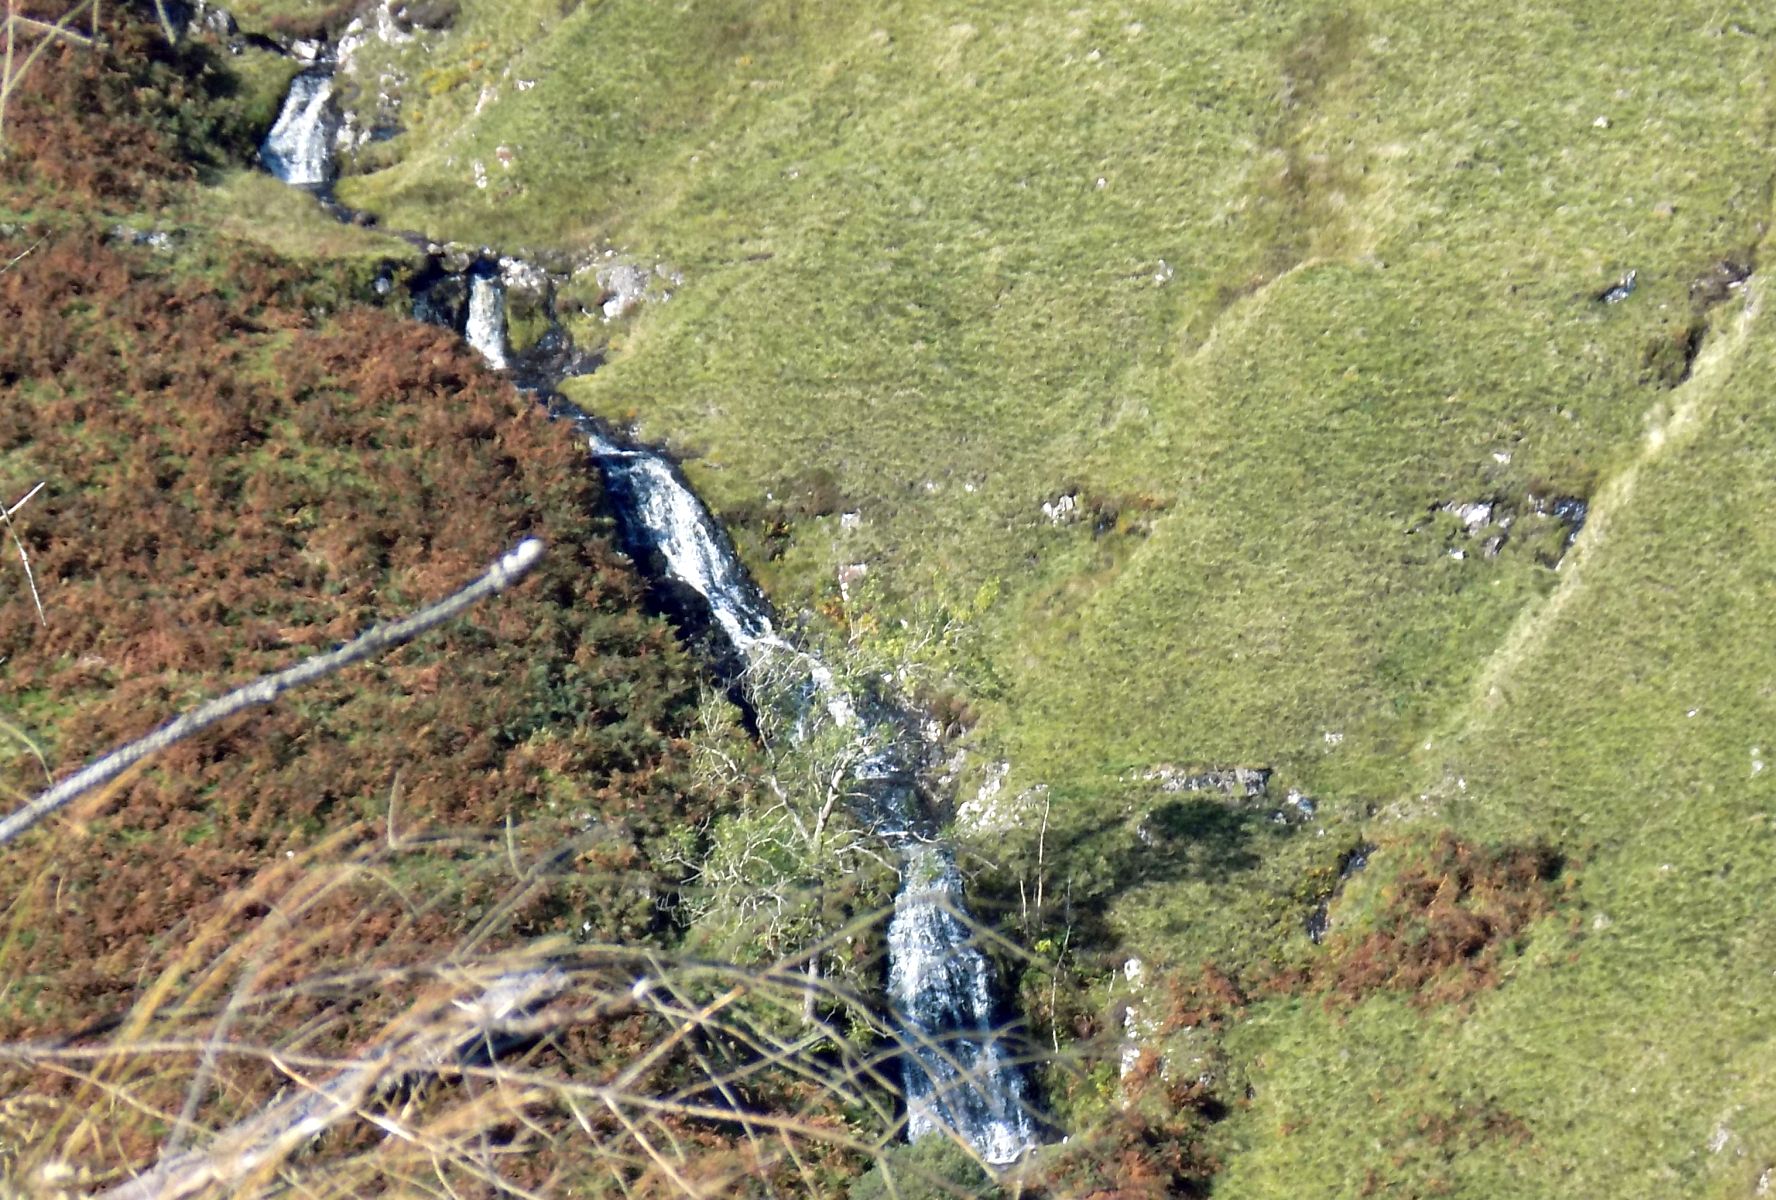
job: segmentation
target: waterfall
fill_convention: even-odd
[[[875,699],[847,694],[827,665],[778,634],[769,603],[748,576],[726,534],[665,456],[614,443],[593,421],[554,395],[554,384],[598,361],[576,352],[557,324],[536,350],[513,356],[507,343],[505,281],[484,265],[447,271],[434,247],[427,267],[413,277],[415,316],[458,330],[494,369],[511,370],[516,383],[541,393],[555,414],[579,430],[601,472],[626,548],[659,593],[660,604],[692,634],[714,633],[717,666],[734,678],[767,664],[802,682],[797,700],[804,715],[816,704],[869,751],[850,780],[867,811],[858,814],[899,854],[901,881],[888,933],[890,1013],[903,1041],[901,1068],[910,1140],[953,1129],[988,1163],[1007,1164],[1037,1143],[1025,1075],[998,1042],[994,971],[974,942],[963,902],[963,881],[950,850],[919,836],[915,802],[916,724],[911,715]],[[259,151],[267,169],[287,183],[314,187],[328,182],[335,125],[331,71],[319,68],[296,75],[279,117]]]
[[[742,669],[774,656],[792,656],[807,678],[806,698],[820,701],[838,725],[852,730],[861,743],[881,747],[855,771],[854,782],[872,810],[861,814],[899,854],[902,883],[888,933],[890,1012],[904,1042],[901,1066],[910,1140],[953,1128],[989,1163],[1008,1164],[1038,1141],[1025,1076],[999,1042],[992,966],[974,943],[963,902],[963,881],[950,851],[915,836],[913,771],[905,748],[910,716],[843,694],[826,664],[794,647],[775,632],[768,603],[745,573],[724,533],[670,463],[651,451],[619,447],[581,419],[593,459],[601,468],[633,555],[689,594],[678,603],[681,619],[719,632]]]
[[[918,845],[903,851],[902,884],[888,932],[890,997],[897,1023],[910,1035],[911,1049],[902,1059],[903,1088],[908,1108],[909,1141],[952,1126],[991,1164],[1009,1164],[1037,1141],[1023,1073],[1011,1062],[996,1036],[994,981],[990,964],[973,942],[963,916],[961,875],[948,848]]]
[[[472,275],[464,337],[473,348],[479,352],[491,368],[503,370],[509,366],[506,336],[506,310],[504,288],[497,278],[480,273]]]
[[[277,120],[260,145],[260,157],[267,170],[286,183],[310,187],[326,184],[332,173],[331,150],[337,118],[331,103],[334,85],[330,69],[318,68],[304,71],[294,77]]]

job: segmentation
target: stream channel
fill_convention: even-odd
[[[955,856],[924,817],[916,781],[922,748],[916,715],[888,701],[845,692],[825,664],[778,633],[772,608],[739,561],[729,538],[669,459],[655,450],[629,444],[555,392],[560,379],[596,368],[597,360],[577,352],[553,314],[552,288],[545,287],[549,331],[532,350],[514,353],[506,334],[506,289],[514,277],[547,281],[546,271],[486,251],[463,267],[447,261],[441,249],[415,235],[429,260],[412,281],[415,316],[455,329],[495,368],[507,373],[582,437],[603,479],[625,548],[642,570],[661,606],[689,639],[713,642],[712,669],[730,683],[749,670],[792,679],[804,704],[818,704],[865,749],[849,783],[858,815],[897,856],[901,881],[888,931],[888,1010],[902,1046],[900,1065],[909,1140],[953,1129],[989,1164],[1010,1164],[1039,1141],[1027,1075],[1001,1040],[1003,1010],[992,966],[974,943]],[[355,218],[327,195],[341,120],[334,106],[330,59],[324,54],[294,79],[280,115],[260,148],[264,167],[288,184],[309,188],[342,220]]]

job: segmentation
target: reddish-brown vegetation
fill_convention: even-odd
[[[1547,847],[1478,847],[1444,831],[1422,855],[1409,859],[1386,887],[1379,911],[1371,927],[1349,933],[1335,932],[1327,938],[1326,953],[1301,975],[1277,981],[1279,986],[1298,984],[1326,992],[1329,1001],[1352,1003],[1378,991],[1406,992],[1419,1007],[1459,1002],[1501,982],[1503,965],[1518,951],[1519,938],[1532,921],[1553,911],[1562,894],[1564,858]]]
[[[56,994],[71,965],[84,995],[126,993],[144,964],[145,945],[275,855],[385,806],[397,779],[409,821],[489,830],[518,815],[532,838],[565,837],[594,817],[611,822],[606,866],[629,869],[649,837],[687,816],[670,765],[692,674],[667,631],[638,614],[636,586],[605,535],[597,485],[575,443],[439,331],[367,310],[315,324],[304,314],[158,274],[144,258],[70,232],[0,274],[0,317],[16,334],[0,345],[0,438],[8,492],[48,482],[19,522],[50,620],[39,626],[16,559],[0,611],[0,646],[10,687],[63,769],[153,726],[193,701],[348,637],[374,621],[449,591],[522,534],[540,534],[551,548],[537,579],[469,623],[182,746],[42,838],[79,838],[80,849],[35,883],[58,898],[21,967],[52,980],[32,1010],[7,1020],[13,1032],[61,1027],[97,1013]],[[653,918],[633,892],[611,895],[598,920],[611,933],[635,933]],[[12,755],[11,777],[21,789],[40,771],[26,754]],[[552,812],[543,801],[553,779],[578,811]],[[16,871],[40,855],[30,841],[12,851]]]
[[[253,971],[253,994],[283,997],[237,1018],[236,1034],[300,1035],[310,1053],[346,1052],[368,1040],[427,983],[402,967],[552,934],[645,942],[661,929],[657,900],[678,878],[654,852],[709,808],[687,784],[682,743],[697,675],[668,629],[640,612],[640,587],[610,539],[598,482],[577,442],[442,331],[339,301],[342,288],[267,259],[198,245],[175,257],[112,242],[97,214],[165,203],[194,175],[191,144],[214,145],[203,64],[167,49],[141,21],[124,21],[102,50],[58,50],[39,63],[9,114],[10,155],[0,166],[0,208],[35,215],[0,244],[0,491],[8,502],[45,481],[17,522],[48,617],[41,624],[10,541],[0,568],[0,648],[7,719],[36,735],[57,774],[206,698],[455,589],[523,535],[547,542],[545,563],[515,592],[382,661],[355,668],[183,744],[0,853],[0,1039],[106,1036],[128,1012],[171,1011],[145,998],[158,977],[200,1005],[157,1032],[205,1030],[240,973],[239,949],[284,930]],[[177,1113],[192,1073],[187,1062],[99,1068],[106,1087],[93,1091],[78,1074],[0,1068],[0,1092],[85,1110],[127,1093],[130,1103]],[[197,1115],[211,1123],[237,1118],[289,1081],[264,1062],[233,1061]],[[631,1053],[657,1036],[657,1020],[630,1012],[557,1048],[583,1063]],[[9,736],[0,766],[8,806],[44,785],[44,767]],[[153,1122],[104,1122],[109,1154],[141,1164],[165,1129]],[[315,873],[397,839],[403,848],[323,889]]]
[[[1074,1132],[1067,1145],[1044,1162],[1040,1178],[1032,1181],[1039,1195],[1062,1197],[1088,1197],[1092,1200],[1162,1200],[1167,1197],[1205,1195],[1220,1163],[1201,1144],[1205,1128],[1221,1108],[1208,1085],[1201,1082],[1167,1083],[1160,1078],[1155,1059],[1148,1055],[1146,1064],[1126,1081],[1132,1089],[1129,1103],[1092,1129]]]
[[[239,157],[251,147],[251,135],[225,100],[236,87],[212,49],[198,43],[169,44],[155,25],[122,5],[102,5],[101,37],[89,46],[61,40],[28,69],[7,103],[4,154],[0,154],[0,185],[8,207],[18,210],[43,209],[124,211],[169,202],[181,184],[224,156]],[[71,5],[50,0],[21,0],[19,15],[51,23],[60,18]],[[85,21],[76,27],[90,34]]]

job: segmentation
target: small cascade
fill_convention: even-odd
[[[744,671],[766,660],[793,661],[805,679],[804,701],[821,703],[837,725],[853,730],[860,743],[879,748],[856,770],[853,782],[870,810],[860,814],[885,841],[899,849],[902,884],[888,932],[890,1011],[906,1042],[901,1065],[910,1139],[954,1128],[988,1163],[1008,1164],[1038,1142],[1025,1076],[999,1041],[1000,1022],[992,966],[975,944],[964,905],[962,877],[949,850],[918,837],[910,716],[889,706],[845,694],[826,665],[787,642],[774,629],[768,603],[743,570],[726,536],[672,465],[655,452],[618,446],[581,416],[577,421],[602,472],[631,553],[650,575],[678,590],[669,610],[690,631],[716,631],[727,648],[727,659]]]
[[[500,371],[511,366],[507,348],[505,291],[500,279],[488,274],[478,273],[471,277],[466,319],[463,334],[469,345],[479,352],[490,367]]]
[[[974,943],[963,918],[962,877],[948,848],[916,845],[903,851],[902,884],[888,932],[890,998],[897,1022],[911,1037],[912,1050],[902,1058],[903,1088],[907,1102],[909,1141],[952,1126],[991,1164],[1009,1164],[1037,1142],[1024,1074],[1015,1066],[998,1040],[992,967]]]
[[[670,581],[685,593],[673,607],[682,624],[713,626],[719,630],[743,667],[762,650],[791,649],[774,631],[767,603],[740,565],[727,537],[674,468],[657,453],[620,447],[582,421],[593,459],[602,471],[632,557],[651,569],[648,574]]]
[[[260,145],[260,159],[270,173],[286,183],[307,187],[321,187],[333,176],[332,149],[338,118],[332,102],[334,87],[332,72],[327,68],[314,68],[300,73],[293,79],[278,118]]]

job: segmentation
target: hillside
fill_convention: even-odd
[[[342,752],[387,729],[359,766],[313,761],[348,807],[443,723],[528,705],[528,727],[437,747],[439,819],[483,823],[557,785],[618,810],[634,856],[719,804],[678,784],[696,668],[642,603],[597,517],[596,486],[535,412],[439,334],[358,307],[401,229],[507,252],[632,264],[655,281],[646,301],[609,319],[595,284],[561,315],[603,366],[562,386],[573,402],[671,451],[806,644],[897,670],[896,685],[942,726],[937,791],[1034,1044],[1044,1105],[1072,1141],[1031,1177],[1057,1195],[1754,1197],[1776,1186],[1772,916],[1770,560],[1776,431],[1764,394],[1776,351],[1763,274],[1776,168],[1769,20],[1731,4],[1011,4],[464,1],[363,9],[368,36],[340,75],[352,127],[384,131],[346,156],[335,194],[377,228],[344,227],[240,170],[291,65],[261,49],[228,68],[246,82],[168,158],[216,156],[196,183],[109,200],[70,173],[12,173],[4,262],[47,227],[71,230],[0,277],[15,312],[58,295],[52,334],[16,323],[0,378],[31,421],[9,420],[6,484],[64,480],[31,514],[33,566],[62,587],[60,630],[40,634],[27,594],[6,593],[6,716],[64,755],[147,725],[203,673],[204,689],[278,659],[296,623],[338,637],[395,602],[430,597],[533,526],[574,547],[485,640],[454,634],[303,711]],[[197,753],[131,785],[195,844],[237,855],[233,821],[202,808],[213,774],[286,768]],[[242,28],[275,39],[344,30],[351,7],[259,0],[234,9]],[[169,653],[169,614],[245,579],[238,649],[195,634]],[[172,258],[104,239],[110,213],[190,232]],[[194,479],[284,524],[189,516]],[[545,644],[523,702],[499,676]],[[264,758],[297,733],[272,724],[239,749]],[[266,796],[312,792],[316,774],[268,775]],[[207,381],[212,344],[253,385]],[[89,363],[73,329],[115,339]],[[414,348],[382,360],[357,349],[389,338]],[[93,447],[135,446],[111,476]],[[86,388],[138,401],[88,412]]]

